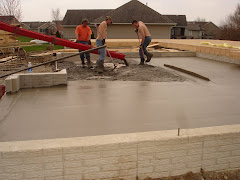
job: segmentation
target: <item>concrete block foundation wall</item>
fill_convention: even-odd
[[[7,93],[13,92],[12,93],[19,91],[22,88],[30,88],[49,87],[59,85],[63,85],[67,84],[67,73],[66,69],[64,69],[59,72],[53,73],[34,73],[16,74],[9,77],[5,80],[6,90]]]
[[[4,142],[0,143],[0,179],[9,180],[13,179],[18,180],[74,180],[107,179],[118,179],[135,180],[137,176],[141,179],[149,177],[156,178],[179,175],[186,173],[190,171],[199,172],[201,167],[207,171],[212,171],[231,170],[240,169],[240,125],[205,128],[188,130],[181,130],[181,136],[177,136],[177,130],[154,132],[139,133],[116,135],[62,139],[56,139],[32,141],[14,142]]]
[[[240,50],[232,48],[217,47],[213,46],[206,45],[202,45],[199,43],[207,41],[215,43],[223,43],[227,42],[231,44],[232,43],[237,43],[235,42],[228,41],[200,40],[158,40],[159,45],[163,47],[176,49],[185,50],[193,52],[196,52],[197,57],[201,57],[209,59],[214,60],[231,63],[236,64],[240,64]]]

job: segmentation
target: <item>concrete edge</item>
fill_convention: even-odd
[[[32,88],[49,87],[59,85],[66,85],[67,83],[67,70],[65,69],[62,70],[58,72],[40,73],[22,73],[14,74],[5,79],[6,91],[8,93],[14,93],[18,91],[23,88]]]
[[[194,52],[187,51],[179,52],[154,52],[148,51],[154,55],[152,56],[156,58],[157,57],[196,57],[196,53]],[[137,52],[121,52],[126,55],[126,58],[139,58],[139,53]]]
[[[36,140],[25,141],[7,142],[0,142],[0,152],[6,152],[23,151],[47,149],[61,148],[65,148],[87,146],[97,146],[113,144],[138,143],[136,142],[155,141],[161,140],[165,141],[175,139],[183,139],[199,137],[206,136],[215,136],[231,134],[240,133],[240,124],[235,125],[231,125],[211,127],[191,129],[182,129],[179,137],[177,134],[179,132],[176,130],[159,131],[147,132],[134,133],[126,134],[120,134],[97,136],[86,137],[66,138],[58,139]]]
[[[223,62],[234,64],[235,64],[239,65],[240,63],[240,59],[234,59],[227,56],[223,56],[219,55],[210,54],[198,52],[196,54],[197,58],[198,57],[211,60]]]

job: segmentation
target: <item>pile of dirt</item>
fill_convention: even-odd
[[[155,179],[147,178],[144,180],[240,180],[240,170],[236,170],[234,171],[213,172],[206,172],[202,171],[201,173],[194,173],[190,172],[184,175],[180,176],[164,178]]]
[[[60,63],[58,63],[58,67],[61,69],[67,69],[68,75],[68,80],[103,80],[101,79],[112,81],[120,80],[121,81],[142,81],[165,82],[178,81],[182,82],[186,80],[186,78],[176,73],[174,73],[166,69],[149,65],[146,65],[142,66],[138,65],[139,61],[133,60],[128,61],[130,66],[126,67],[122,62],[119,63],[117,68],[113,71],[113,66],[111,62],[107,61],[106,61],[105,65],[105,69],[104,73],[100,74],[92,70],[86,68],[82,68],[82,67],[78,59],[78,63],[73,61],[64,61]]]

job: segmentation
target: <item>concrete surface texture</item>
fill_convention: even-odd
[[[213,82],[207,82],[185,75],[189,80],[184,82],[172,83],[138,82],[124,82],[116,81],[112,82],[102,81],[70,81],[68,87],[61,87],[34,89],[27,89],[19,91],[19,93],[5,96],[0,102],[0,141],[13,141],[39,139],[62,138],[113,134],[164,130],[182,128],[190,128],[234,124],[238,124],[240,117],[240,96],[239,87],[240,67],[236,65],[202,59],[196,58],[159,58],[153,59],[151,64],[163,67],[164,63],[181,67],[209,77]]]

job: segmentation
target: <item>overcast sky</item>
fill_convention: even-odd
[[[194,20],[198,17],[204,18],[208,21],[211,21],[219,25],[221,21],[225,19],[226,16],[234,11],[238,2],[240,4],[240,0],[139,0],[144,4],[148,3],[148,6],[152,8],[162,14],[180,14],[187,15],[187,20],[189,21]],[[60,8],[62,16],[64,16],[67,9],[114,9],[126,3],[131,0],[22,0],[23,21],[47,21],[51,20],[51,8]]]

